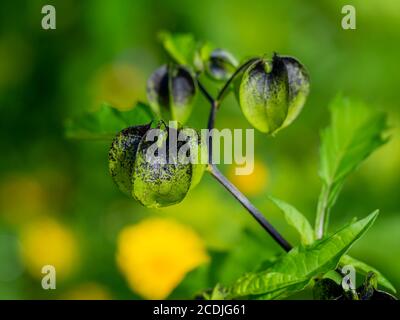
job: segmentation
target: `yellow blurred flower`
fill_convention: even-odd
[[[48,196],[40,183],[36,180],[28,176],[17,175],[15,176],[10,176],[3,180],[0,185],[0,217],[4,219],[7,223],[14,224],[18,224],[25,222],[29,219],[38,215],[41,215],[48,211]]]
[[[201,238],[190,228],[168,219],[154,218],[149,218],[135,225],[129,226],[123,229],[119,235],[118,242],[117,263],[120,269],[125,276],[132,290],[138,293],[148,299],[165,299],[172,291],[183,279],[186,273],[209,260],[205,247]]]
[[[231,181],[240,191],[249,196],[254,196],[259,194],[264,191],[268,183],[269,174],[267,166],[262,162],[256,159],[253,164],[254,165],[254,169],[250,174],[246,175],[238,175],[234,172],[236,167],[232,165],[228,173],[228,177]]]
[[[121,62],[103,66],[95,76],[93,84],[94,103],[95,107],[99,105],[103,102],[108,102],[116,108],[120,110],[128,110],[133,107],[136,101],[141,100],[145,98],[145,85],[143,85],[145,79],[140,70],[132,65],[130,64]]]
[[[43,266],[48,265],[55,266],[57,279],[62,279],[70,275],[76,266],[78,251],[76,240],[74,234],[67,227],[52,219],[48,217],[41,218],[25,226],[21,231],[21,241],[22,257],[28,271],[35,277],[40,279],[44,276],[41,272]]]
[[[62,299],[69,300],[112,300],[112,296],[108,289],[100,284],[93,282],[87,282],[89,283],[84,283],[72,289],[62,296]]]

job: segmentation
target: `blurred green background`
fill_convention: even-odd
[[[399,0],[307,1],[230,0],[178,1],[123,0],[119,1],[2,1],[0,13],[0,125],[0,299],[96,299],[191,298],[201,289],[214,286],[217,282],[228,283],[246,271],[254,270],[262,261],[282,251],[219,184],[207,175],[181,204],[158,211],[146,209],[119,192],[108,174],[107,154],[110,142],[69,140],[64,137],[64,122],[68,118],[97,108],[102,101],[108,101],[121,110],[129,109],[138,100],[145,100],[146,77],[167,58],[157,38],[159,30],[193,33],[197,39],[210,41],[217,46],[231,51],[237,58],[275,52],[295,56],[306,65],[311,76],[311,93],[301,116],[288,128],[272,139],[256,132],[256,170],[252,176],[234,177],[232,166],[226,165],[222,169],[293,245],[299,242],[295,231],[286,225],[279,211],[266,199],[269,193],[295,205],[313,222],[320,185],[318,170],[319,131],[329,123],[328,103],[338,92],[362,99],[373,107],[385,110],[389,115],[392,138],[389,143],[377,151],[348,181],[332,213],[331,231],[355,217],[364,217],[375,209],[382,209],[377,223],[351,250],[352,255],[376,267],[400,289],[400,198],[399,76],[400,36],[400,4]],[[223,104],[217,120],[217,128],[249,128],[232,94]],[[189,122],[192,127],[205,127],[209,106],[204,98],[199,98]],[[41,266],[55,264],[57,272],[57,290],[43,290],[41,286]],[[357,11],[357,30],[341,29],[341,9],[344,4],[353,4]],[[41,29],[41,7],[50,3],[56,7],[57,30]],[[164,239],[163,223],[176,225]],[[179,242],[196,249],[178,250]],[[311,293],[305,292],[292,298],[309,298]],[[122,229],[129,236],[121,237]]]

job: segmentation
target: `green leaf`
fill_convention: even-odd
[[[329,271],[323,275],[324,280],[325,279],[329,279],[333,280],[336,284],[340,285],[342,282],[343,277],[342,276],[338,271],[334,270],[331,270]]]
[[[217,284],[213,290],[210,296],[205,296],[206,300],[223,300],[226,294],[224,291],[224,289],[221,285]]]
[[[172,34],[168,32],[162,32],[158,35],[165,49],[172,59],[179,64],[194,67],[192,68],[197,69],[200,67],[201,61],[200,54],[198,50],[199,46],[192,34],[188,34],[182,33]]]
[[[363,235],[374,222],[379,212],[376,211],[367,217],[361,220],[343,228],[331,236],[319,241],[315,241],[313,245],[304,247],[302,246],[292,249],[289,253],[285,255],[269,268],[262,272],[246,274],[230,286],[226,288],[226,298],[236,298],[245,296],[249,296],[256,299],[271,299],[286,296],[307,286],[312,278],[336,268],[342,255],[346,253],[355,241]]]
[[[131,110],[123,112],[116,109],[106,103],[102,104],[99,110],[95,112],[90,112],[76,118],[67,120],[65,127],[65,133],[67,138],[80,139],[90,139],[109,140],[113,139],[118,132],[127,127],[132,126],[146,124],[156,118],[148,105],[138,102]]]
[[[321,163],[320,170],[320,176],[327,185],[332,185],[340,183],[371,153],[387,141],[383,137],[383,132],[387,128],[386,115],[368,107],[364,104],[358,101],[351,101],[340,96],[338,96],[333,102],[330,107],[331,113],[331,125],[322,132],[322,144],[320,156]]]
[[[314,240],[313,230],[307,218],[294,207],[291,205],[283,201],[269,195],[270,200],[284,213],[284,216],[289,225],[293,226],[297,230],[301,237],[301,243],[305,245],[311,244]]]
[[[323,182],[323,185],[320,196],[318,206],[316,229],[317,236],[320,238],[327,227],[329,210],[331,209],[335,202],[347,176],[355,170],[360,164],[365,159],[375,150],[388,140],[383,137],[384,132],[387,128],[387,122],[385,114],[374,109],[368,107],[361,102],[344,98],[338,95],[330,105],[331,117],[331,125],[322,132],[322,143],[320,151],[320,167],[319,174]]]
[[[387,278],[382,275],[378,270],[370,266],[365,263],[354,258],[348,255],[344,255],[340,260],[340,264],[343,265],[352,265],[357,271],[358,272],[363,275],[367,275],[371,271],[375,273],[377,277],[378,283],[388,289],[395,293],[396,293],[396,289],[394,287]]]

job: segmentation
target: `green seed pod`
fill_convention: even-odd
[[[189,117],[191,113],[197,89],[197,84],[191,72],[186,68],[182,66],[172,65],[169,66],[163,65],[152,74],[147,83],[147,96],[153,111],[163,118],[165,120],[175,120],[181,123],[185,123]]]
[[[299,114],[304,104],[309,91],[309,78],[305,69],[296,59],[289,57],[280,57],[275,54],[271,62],[263,59],[258,60],[249,66],[242,76],[239,88],[239,103],[246,118],[255,128],[262,132],[269,134],[274,134],[279,130],[289,125]]]
[[[307,71],[303,65],[299,61],[292,57],[279,57],[284,63],[286,67],[288,73],[289,89],[289,105],[288,114],[282,127],[283,128],[291,124],[297,117],[300,113],[304,105],[310,90],[309,85],[309,76]]]
[[[224,81],[229,79],[235,71],[238,65],[237,61],[232,54],[224,50],[220,49],[214,49],[211,53],[206,64],[206,71],[208,76],[215,80],[220,81]]]
[[[127,195],[131,195],[132,187],[132,177],[134,165],[136,158],[137,149],[142,138],[150,128],[150,124],[146,125],[129,127],[119,132],[114,139],[109,151],[109,171],[114,181],[120,190]]]
[[[269,61],[259,60],[249,66],[243,75],[239,90],[239,101],[242,111],[249,122],[257,129],[262,132],[268,133],[272,133],[279,129],[284,122],[288,113],[289,97],[288,75],[284,63],[278,59],[273,59],[271,64]]]
[[[188,128],[168,128],[161,121],[156,128],[142,126],[129,128],[122,131],[116,136],[110,150],[110,173],[118,187],[125,193],[130,195],[145,206],[154,208],[167,206],[178,203],[184,199],[189,190],[199,183],[206,167],[206,162],[199,161],[207,158],[207,150],[199,135],[195,130]]]

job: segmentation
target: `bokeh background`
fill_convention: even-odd
[[[270,194],[292,203],[313,222],[320,183],[318,176],[319,131],[329,123],[328,103],[338,92],[364,100],[373,107],[385,110],[389,114],[392,140],[378,151],[348,180],[332,213],[331,231],[355,217],[363,217],[379,207],[381,213],[374,227],[351,250],[352,255],[378,268],[400,289],[400,198],[399,76],[400,36],[400,4],[399,0],[307,1],[230,0],[178,1],[123,0],[119,1],[2,1],[0,13],[0,293],[0,299],[103,299],[192,298],[198,292],[219,282],[228,283],[246,271],[252,270],[281,250],[231,197],[209,175],[181,204],[158,211],[146,209],[120,193],[108,175],[107,154],[110,142],[69,140],[64,137],[64,120],[88,110],[95,110],[103,100],[122,110],[130,109],[138,100],[145,100],[145,81],[155,68],[166,61],[166,56],[156,36],[160,30],[193,33],[199,40],[207,40],[230,51],[239,59],[252,55],[276,52],[295,56],[307,66],[311,76],[311,93],[303,112],[293,125],[272,139],[256,132],[256,157],[255,174],[237,178],[233,173],[234,166],[225,165],[221,168],[286,237],[294,244],[299,242],[295,231],[285,224],[280,213],[266,198]],[[218,116],[217,128],[249,128],[234,98],[230,96],[224,103]],[[199,98],[188,124],[197,128],[204,128],[209,108],[204,98]],[[357,30],[341,29],[341,9],[344,4],[353,4],[357,11]],[[57,269],[57,290],[42,290],[41,267],[52,263]],[[57,30],[41,29],[41,7],[49,3],[56,7]],[[310,298],[309,291],[293,298]]]

